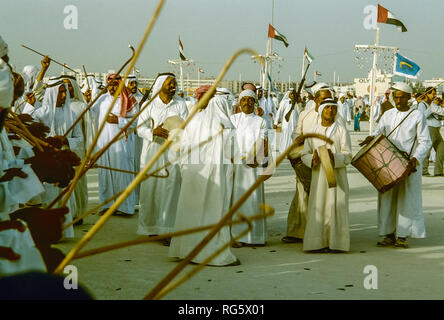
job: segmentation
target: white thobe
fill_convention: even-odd
[[[11,181],[0,182],[0,221],[9,219],[9,214],[18,209],[20,203],[24,204],[33,197],[44,192],[44,188],[31,168],[29,164],[24,164],[23,159],[16,158],[11,144],[4,129],[0,133],[0,177],[4,175],[6,170],[12,168],[19,168],[29,176],[25,178],[14,177]],[[8,247],[21,256],[19,260],[14,261],[10,261],[6,259],[0,259],[0,277],[28,271],[35,270],[46,272],[46,268],[42,257],[35,245],[28,228],[26,228],[25,232],[21,232],[15,229],[0,231],[0,246]]]
[[[134,171],[134,141],[133,132],[115,142],[108,148],[98,160],[98,165],[129,171]],[[103,202],[118,193],[126,189],[135,177],[132,173],[119,172],[111,170],[98,168],[99,186],[99,201]],[[110,113],[118,117],[118,123],[110,123],[106,122],[97,142],[97,148],[100,149],[107,145],[130,120],[138,112],[138,105],[136,104],[131,111],[127,113],[126,118],[120,116],[121,104],[119,96]],[[113,96],[108,92],[100,97],[91,109],[92,115],[96,123],[101,124],[106,118],[107,112],[113,100]],[[135,192],[132,192],[117,209],[117,210],[127,214],[134,214],[136,202],[136,197]],[[115,200],[103,206],[104,210],[110,208],[113,204]],[[134,121],[128,129],[135,127],[137,121]]]
[[[229,209],[233,185],[233,169],[230,160],[227,156],[231,154],[228,149],[231,145],[229,130],[224,130],[224,134],[216,137],[212,141],[201,146],[197,149],[193,149],[196,145],[217,135],[222,128],[219,122],[207,115],[207,109],[196,115],[186,127],[181,138],[182,151],[192,150],[190,155],[182,161],[182,183],[178,202],[176,222],[174,229],[178,231],[213,224],[217,224]],[[168,255],[172,258],[185,258],[194,248],[210,232],[206,231],[172,239]],[[196,263],[201,263],[226,243],[230,243],[230,231],[228,226],[222,228],[192,261]],[[208,264],[211,265],[222,266],[234,263],[237,259],[228,247]]]
[[[298,118],[297,105],[294,109],[290,116],[289,122],[285,117],[290,110],[292,105],[290,100],[285,100],[281,105],[278,111],[277,111],[274,124],[276,125],[280,122],[282,123],[281,130],[279,146],[279,152],[282,153],[291,145],[292,141],[292,134],[297,124]]]
[[[345,100],[343,104],[340,100],[339,102],[338,100],[337,105],[338,103],[337,112],[345,121],[347,120],[347,116],[348,108],[346,101]]]
[[[85,174],[78,182],[74,190],[73,195],[76,202],[76,207],[77,209],[73,216],[75,218],[87,211],[88,199],[87,176]],[[83,137],[83,145],[79,147],[77,155],[82,159],[85,154],[87,146],[89,146],[92,141],[93,137],[93,128],[92,130],[93,124],[89,112],[86,112],[79,124],[81,128]],[[80,101],[71,98],[70,103],[71,110],[75,113],[77,119],[86,108],[86,104]]]
[[[380,235],[387,235],[396,231],[396,235],[401,237],[424,238],[426,234],[425,229],[422,202],[422,162],[431,147],[431,141],[424,115],[420,111],[415,109],[408,117],[388,138],[398,149],[408,154],[415,142],[411,157],[415,157],[418,161],[417,171],[412,174],[385,193],[378,193],[378,226]],[[392,108],[384,113],[372,135],[376,136],[380,134],[388,135],[407,115],[411,111],[401,112],[396,108]]]
[[[50,118],[50,114],[46,113],[43,107],[36,110],[33,115],[33,118],[49,127],[54,123],[54,135],[64,135],[66,131],[72,124],[65,119],[64,107],[56,108],[54,112],[54,119]],[[81,127],[77,124],[69,133],[67,137],[66,137],[68,141],[70,150],[77,154],[80,158],[84,151],[83,138]],[[43,183],[46,191],[41,197],[41,203],[47,205],[55,199],[62,190],[62,189],[53,184]],[[70,212],[65,215],[65,223],[67,224],[71,222],[73,218],[83,213],[78,211],[76,204],[77,203],[74,192],[66,204]],[[74,228],[71,226],[63,231],[63,236],[66,238],[74,238]],[[75,114],[71,109],[73,119],[76,119]],[[56,205],[61,203],[61,199]]]
[[[261,139],[265,138],[267,126],[263,118],[253,114],[246,114],[242,112],[232,115],[230,118],[236,130],[236,137],[239,147],[240,155],[245,158],[253,148],[255,143]],[[236,203],[241,197],[254,183],[263,171],[262,167],[251,168],[243,161],[235,161],[234,172],[234,186],[232,200],[232,204]],[[261,213],[259,205],[264,202],[264,187],[262,183],[250,196],[238,210],[247,217]],[[252,244],[265,244],[267,240],[267,236],[266,219],[252,221],[253,229],[246,235],[237,241]],[[231,231],[234,238],[246,229],[243,223],[238,225],[233,225]],[[235,218],[238,217],[236,213]]]
[[[176,163],[168,167],[169,175],[167,178],[159,178],[151,177],[141,183],[140,194],[140,202],[139,217],[137,233],[144,235],[160,234],[169,232],[173,229],[176,217],[177,203],[179,195],[181,183],[180,166]],[[178,116],[184,120],[188,115],[188,110],[184,101],[173,98],[168,104],[163,103],[158,95],[151,103],[140,115],[138,121],[138,134],[143,140],[140,164],[143,169],[161,147],[165,139],[153,135],[153,129],[164,123],[167,118],[173,116]],[[170,149],[166,152],[164,152],[154,164],[149,172],[153,172],[178,157],[177,153]],[[164,168],[157,174],[164,175],[168,174]]]
[[[347,177],[346,167],[352,160],[350,136],[345,127],[337,123],[331,127],[325,127],[318,125],[312,132],[327,136],[333,140],[332,146],[322,140],[310,138],[305,140],[304,147],[302,154],[302,161],[308,168],[312,166],[313,153],[321,146],[325,146],[332,151],[334,158],[334,173],[337,185],[333,188],[329,188],[324,169],[321,164],[317,167],[312,169],[312,177],[306,217],[306,227],[304,235],[303,250],[315,250],[328,247],[335,250],[348,251],[350,243],[348,217],[349,211],[349,187]],[[333,129],[332,133],[328,132]]]

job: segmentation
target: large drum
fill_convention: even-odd
[[[407,154],[399,150],[391,141],[381,134],[376,137],[368,144],[359,151],[353,158],[351,164],[367,178],[379,192],[384,193],[403,180],[411,173],[408,166],[409,159]]]

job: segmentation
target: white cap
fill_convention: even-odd
[[[412,94],[413,92],[412,88],[408,85],[406,83],[400,82],[395,82],[393,86],[391,88],[394,90],[402,91],[407,93]]]
[[[239,103],[243,97],[253,97],[256,101],[257,99],[257,97],[255,93],[254,92],[254,91],[247,89],[248,90],[243,90],[239,95]]]
[[[318,92],[321,89],[330,89],[330,87],[325,83],[318,83],[314,85],[311,88],[312,94],[315,95],[317,91]]]

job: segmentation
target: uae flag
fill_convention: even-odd
[[[268,36],[269,38],[273,38],[273,39],[281,41],[284,43],[285,47],[288,47],[289,45],[289,44],[285,36],[280,33],[270,24],[269,23]]]
[[[187,60],[183,53],[183,46],[179,35],[179,51],[180,59],[184,61]]]
[[[308,51],[306,47],[305,46],[304,52],[304,56],[308,61],[310,64],[314,59],[314,58]]]
[[[399,31],[405,32],[408,30],[407,29],[402,22],[393,15],[390,11],[383,7],[378,4],[377,22],[379,23],[390,24],[397,26]]]

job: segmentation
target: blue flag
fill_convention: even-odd
[[[406,76],[404,77],[416,79],[418,73],[420,69],[420,67],[414,62],[402,56],[398,53],[397,52],[395,56],[394,73],[395,75]]]

